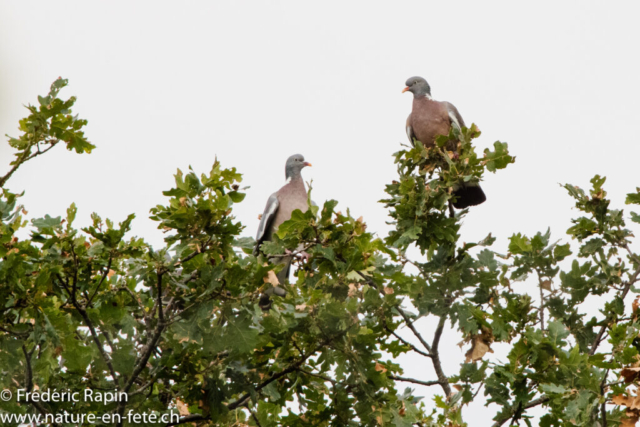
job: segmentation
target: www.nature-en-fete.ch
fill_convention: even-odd
[[[103,423],[117,423],[122,422],[135,423],[174,423],[179,422],[180,417],[178,413],[161,414],[151,413],[145,413],[141,414],[131,411],[121,416],[118,414],[108,414],[98,415],[90,413],[88,414],[72,414],[65,412],[57,414],[12,414],[0,412],[0,425],[8,425],[4,423],[34,424],[37,425],[52,423],[64,424]]]

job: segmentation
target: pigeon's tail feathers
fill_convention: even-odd
[[[272,301],[270,297],[267,293],[263,293],[260,298],[258,303],[260,308],[264,311],[269,311],[272,305]]]
[[[460,188],[454,191],[455,199],[453,206],[457,209],[463,209],[471,206],[475,206],[480,204],[486,201],[486,196],[479,184],[465,184]]]

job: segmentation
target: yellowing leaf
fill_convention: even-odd
[[[183,416],[189,415],[190,413],[188,409],[188,407],[184,402],[179,399],[176,399],[176,406],[180,415]]]
[[[379,372],[387,372],[387,370],[383,365],[378,362],[376,362],[375,367],[374,369]]]
[[[266,277],[263,278],[264,282],[265,283],[269,283],[274,286],[276,286],[280,284],[278,279],[276,275],[273,270],[269,270]]]
[[[349,283],[348,287],[349,285],[348,297],[353,297],[357,295],[358,291],[358,290],[357,286],[353,283]]]

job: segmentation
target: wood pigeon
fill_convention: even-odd
[[[414,138],[419,141],[426,147],[432,147],[435,143],[436,136],[449,135],[451,125],[460,128],[465,126],[463,119],[454,105],[445,101],[436,101],[432,99],[430,86],[423,77],[412,77],[407,80],[403,93],[408,91],[414,94],[412,110],[407,119],[406,130],[409,140],[413,144]],[[456,197],[453,206],[458,209],[462,209],[481,204],[486,200],[486,196],[478,183],[461,183],[458,187],[454,189],[453,193]],[[446,149],[455,152],[457,148],[457,141],[449,141]]]
[[[286,179],[285,185],[269,197],[261,219],[256,237],[256,244],[253,255],[258,256],[261,244],[266,241],[270,241],[274,233],[281,224],[290,219],[293,211],[299,209],[305,213],[308,208],[308,198],[306,188],[301,175],[301,170],[307,166],[311,166],[300,153],[288,157],[285,167]],[[283,284],[288,279],[292,256],[272,257],[269,261],[285,265],[277,275],[279,283]],[[268,310],[271,305],[270,295],[275,294],[279,296],[286,296],[286,291],[278,286],[273,286],[261,296],[259,304],[263,310]]]

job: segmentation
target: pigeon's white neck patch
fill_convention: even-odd
[[[292,181],[292,177],[288,177],[285,182],[285,185],[290,183]]]
[[[429,94],[425,94],[423,95],[426,99],[431,100],[433,99],[431,95]]]

